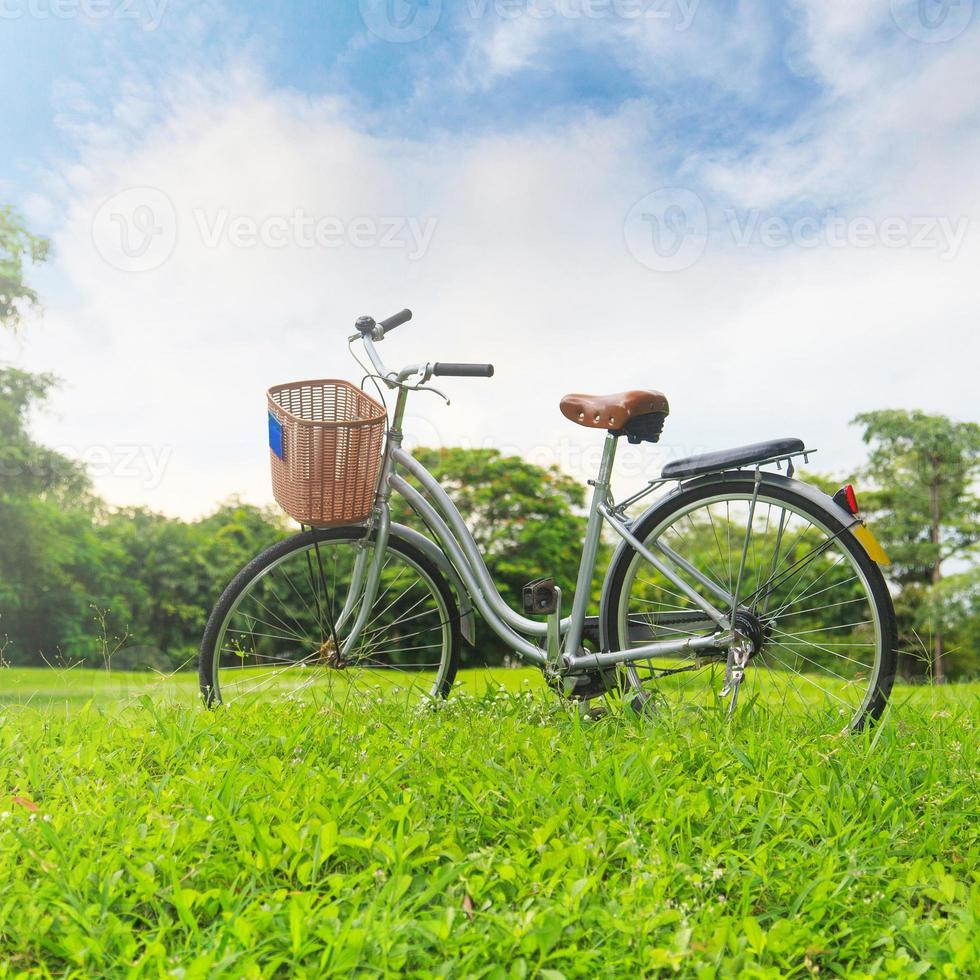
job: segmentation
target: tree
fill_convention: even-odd
[[[28,417],[32,409],[44,402],[57,379],[50,375],[37,375],[0,364],[0,500],[13,494],[35,494],[59,488],[79,490],[86,481],[79,468],[66,458],[34,442],[27,432]],[[24,280],[24,258],[36,263],[46,260],[49,248],[48,241],[27,231],[16,212],[8,206],[0,206],[0,328],[16,331],[26,307],[38,305],[37,294]]]
[[[243,565],[287,532],[286,522],[279,513],[231,500],[202,520],[189,523],[138,508],[108,510],[96,523],[96,533],[105,547],[104,560],[109,562],[98,590],[100,608],[104,608],[116,634],[128,634],[128,648],[116,662],[119,667],[146,667],[148,653],[154,651],[155,666],[181,667],[193,662],[208,613],[224,587]],[[136,650],[137,662],[125,662],[126,654]]]
[[[70,570],[78,558],[76,550],[65,543],[62,533],[73,524],[69,515],[88,502],[86,476],[74,462],[32,440],[28,428],[30,413],[45,400],[56,381],[52,376],[32,374],[10,366],[0,365],[0,580],[0,635],[13,631],[13,652],[22,659],[44,649],[53,650],[78,628],[79,615],[85,614],[84,596]],[[24,280],[24,258],[36,263],[46,259],[48,242],[27,232],[11,207],[0,207],[0,327],[15,331],[26,308],[37,304],[37,294]],[[86,513],[82,526],[91,526]]]
[[[38,305],[37,293],[24,281],[24,263],[26,259],[32,263],[40,263],[46,259],[49,251],[48,239],[32,234],[27,230],[18,214],[9,206],[0,206],[0,325],[14,331],[19,325],[26,309]]]
[[[79,466],[64,456],[34,441],[27,430],[30,413],[43,403],[56,382],[51,375],[30,373],[11,367],[0,367],[0,499],[58,491],[69,491],[76,494],[87,487],[87,479]]]
[[[863,440],[872,447],[866,472],[878,488],[870,502],[877,513],[882,541],[893,562],[893,578],[913,594],[918,590],[931,612],[927,619],[932,635],[932,653],[935,682],[942,683],[946,675],[944,659],[947,624],[940,612],[949,604],[941,602],[944,563],[954,558],[973,559],[980,536],[980,523],[975,485],[980,468],[980,425],[916,411],[882,410],[860,414],[853,421],[864,428]]]

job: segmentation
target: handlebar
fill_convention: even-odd
[[[459,377],[494,377],[494,368],[492,364],[467,363],[448,363],[436,362],[432,367],[432,374],[436,376]]]
[[[432,376],[459,377],[491,377],[495,374],[493,364],[461,363],[443,363],[439,362],[408,366],[397,372],[387,371],[375,348],[375,343],[383,339],[387,332],[412,319],[412,310],[404,309],[382,321],[375,321],[371,316],[362,316],[357,319],[355,326],[358,332],[349,337],[350,341],[361,339],[378,376],[390,387],[395,387],[413,375],[421,375],[420,384]]]
[[[407,308],[379,322],[385,333],[389,332],[398,326],[412,319],[412,311]]]

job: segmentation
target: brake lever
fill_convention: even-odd
[[[414,376],[419,379],[413,384],[406,384],[404,380],[399,380],[396,372],[391,372],[387,375],[369,371],[353,350],[353,342],[359,339],[364,339],[359,333],[348,338],[349,351],[356,362],[366,371],[365,378],[371,377],[381,382],[391,388],[401,388],[412,391],[433,392],[443,399],[447,405],[451,404],[449,397],[441,390],[425,385],[432,375],[432,364],[428,362],[417,369]]]
[[[447,406],[451,404],[449,397],[444,393],[441,390],[426,386],[417,388],[418,391],[427,391],[439,395],[445,402]]]
[[[412,391],[423,392],[430,392],[436,394],[442,398],[447,405],[451,404],[449,397],[442,391],[426,384],[431,374],[430,365],[426,365],[424,369],[420,369],[418,373],[420,380],[414,384],[409,385],[401,381],[400,386]]]

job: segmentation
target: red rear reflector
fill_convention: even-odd
[[[850,484],[846,484],[844,488],[845,495],[848,508],[853,515],[857,515],[859,512],[859,508],[855,492],[853,486]]]

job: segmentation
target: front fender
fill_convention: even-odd
[[[863,527],[862,521],[840,506],[828,495],[816,487],[781,474],[761,470],[762,485],[790,490],[803,497],[817,509],[854,532],[855,526]],[[682,482],[661,497],[630,523],[630,528],[634,529],[656,512],[662,510],[665,516],[672,509],[675,498],[684,492],[728,480],[754,480],[754,471],[735,470],[708,474]],[[619,563],[628,560],[628,553],[632,550],[627,542],[621,540],[613,554],[605,575],[601,592],[599,624],[601,650],[608,650],[608,639],[606,635],[607,609],[611,596],[613,574]]]

